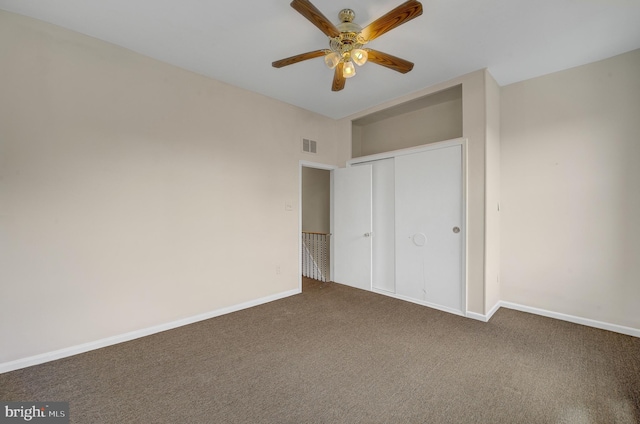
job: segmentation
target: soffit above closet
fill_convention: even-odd
[[[352,125],[363,126],[378,122],[404,114],[412,112],[439,104],[451,101],[462,99],[462,86],[458,85],[426,96],[425,96],[370,114],[352,121]]]

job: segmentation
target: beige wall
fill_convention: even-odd
[[[640,49],[614,58],[503,87],[501,100],[502,186],[502,299],[524,305],[629,327],[640,328],[640,176]]]
[[[302,169],[302,231],[311,232],[330,233],[330,171],[326,170],[304,167]]]
[[[485,72],[486,88],[486,171],[485,203],[486,215],[485,244],[485,314],[490,312],[500,301],[500,285],[499,281],[500,275],[500,214],[499,210],[501,177],[500,158],[500,88],[495,80],[488,71]]]
[[[354,158],[358,157],[363,156],[362,151],[362,126],[357,125],[353,124],[352,127],[352,131],[351,154],[348,158]]]
[[[484,315],[486,313],[484,295],[485,241],[485,161],[486,139],[486,114],[485,71],[481,70],[465,76],[462,81],[463,89],[463,137],[468,139],[467,152],[467,306],[468,311]]]
[[[364,156],[427,144],[435,142],[458,138],[462,137],[462,99],[446,101],[366,125],[360,126],[354,125],[354,151],[359,150],[359,156]]]
[[[60,349],[298,289],[298,184],[301,136],[319,140],[320,153],[313,160],[334,165],[338,154],[337,138],[349,136],[337,121],[152,60],[103,42],[23,17],[0,11],[0,231],[0,341],[0,363]],[[285,210],[286,202],[294,206],[292,211]]]

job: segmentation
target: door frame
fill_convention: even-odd
[[[338,166],[331,165],[304,160],[299,160],[298,197],[298,278],[299,289],[302,293],[302,211],[302,167],[332,171],[339,168]],[[329,251],[330,255],[329,259],[330,267],[329,281],[333,280],[333,240],[330,236],[330,247]],[[330,227],[332,232],[333,226],[333,209],[330,204]],[[331,173],[330,192],[333,193],[333,179]],[[329,198],[331,203],[332,194]]]
[[[462,316],[468,316],[468,283],[469,281],[467,257],[468,259],[468,242],[467,229],[468,225],[467,194],[468,181],[467,162],[468,155],[467,150],[468,138],[455,139],[432,143],[414,147],[402,149],[350,159],[346,162],[346,166],[350,167],[355,164],[370,162],[378,160],[393,158],[399,156],[456,146],[461,146],[462,162],[462,216],[463,228],[461,229],[462,237],[462,256],[461,261],[463,281],[464,286],[461,292],[463,309]],[[451,313],[460,314],[454,311],[429,304],[428,306],[436,309],[440,309]],[[397,295],[382,291],[373,290],[374,292],[393,297],[399,298]],[[413,301],[409,299],[402,297],[403,300]],[[413,302],[415,303],[424,304],[419,302]]]

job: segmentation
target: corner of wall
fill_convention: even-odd
[[[484,277],[485,283],[484,290],[484,312],[494,310],[500,299],[500,181],[501,177],[500,166],[500,87],[492,76],[485,68],[484,73],[485,99],[485,140],[486,144],[485,155],[485,262]]]

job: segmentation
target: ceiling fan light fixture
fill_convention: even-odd
[[[330,52],[332,53],[327,54],[324,59],[325,63],[330,69],[334,69],[338,64],[340,61],[340,56],[339,54],[335,52]]]
[[[360,49],[354,49],[351,53],[351,57],[354,63],[360,66],[364,65],[367,62],[368,58],[368,54],[366,50]]]
[[[329,49],[315,50],[272,62],[272,67],[279,68],[313,58],[323,57],[327,67],[333,70],[334,77],[331,89],[335,92],[344,89],[346,79],[356,75],[356,70],[354,65],[361,66],[368,62],[376,64],[404,74],[412,70],[414,66],[412,62],[372,49],[365,47],[368,43],[395,28],[423,14],[422,4],[417,0],[408,0],[371,23],[364,28],[354,22],[355,12],[350,9],[342,9],[339,14],[340,23],[335,25],[324,16],[321,11],[308,0],[292,0],[290,6],[298,12],[328,37]]]
[[[343,72],[343,77],[346,78],[350,78],[356,75],[356,70],[354,65],[352,61],[349,60],[344,63]]]

